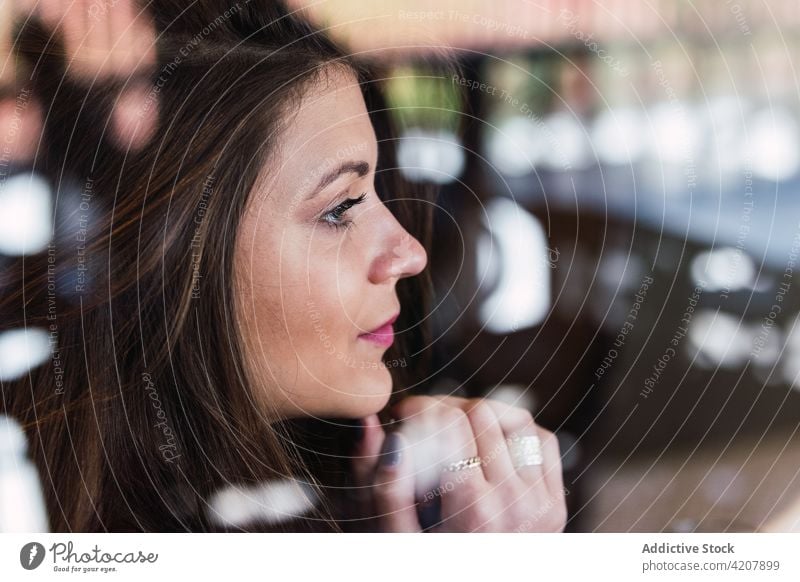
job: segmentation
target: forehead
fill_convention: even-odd
[[[374,155],[377,146],[374,132],[357,79],[354,74],[338,70],[331,70],[323,74],[320,80],[309,86],[296,112],[291,118],[283,137],[280,150],[283,170],[291,172],[292,166],[301,165],[306,173],[310,170],[309,164],[321,165],[324,171],[346,159],[369,159]]]

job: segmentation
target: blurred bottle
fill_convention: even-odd
[[[0,415],[0,532],[35,533],[49,532],[49,527],[41,485],[36,467],[26,456],[27,450],[27,442],[24,432],[18,423],[5,415]]]

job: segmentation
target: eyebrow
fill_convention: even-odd
[[[324,175],[316,187],[306,198],[311,199],[321,190],[336,180],[341,175],[349,173],[355,173],[359,177],[363,177],[369,173],[370,165],[365,161],[346,161],[341,164]]]

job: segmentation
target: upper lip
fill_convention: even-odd
[[[383,323],[372,330],[368,331],[360,335],[373,334],[382,328],[395,322],[399,316],[400,312],[398,312]]]

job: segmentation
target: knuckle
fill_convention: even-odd
[[[499,415],[512,419],[525,418],[532,418],[530,411],[526,408],[505,402],[501,400],[490,398],[491,403],[493,407]]]
[[[535,429],[541,435],[541,428],[536,423],[531,412],[529,410],[522,408],[514,408],[513,417],[510,413],[509,418],[513,420],[514,424],[518,427],[517,431],[527,431],[531,429]]]
[[[495,424],[497,423],[497,418],[490,404],[483,399],[472,399],[469,402],[466,414],[471,423],[481,426],[485,426]]]
[[[526,408],[517,407],[515,409],[516,413],[519,417],[521,422],[525,425],[536,425],[532,412]]]
[[[439,413],[441,422],[443,423],[445,427],[452,428],[462,428],[470,423],[469,422],[466,413],[460,408],[449,406],[444,406]]]
[[[446,457],[454,455],[463,455],[467,453],[467,449],[471,451],[474,447],[472,444],[474,440],[470,423],[466,415],[462,410],[455,410],[444,412],[439,418],[439,425],[440,429],[437,441],[439,448],[439,452]]]

